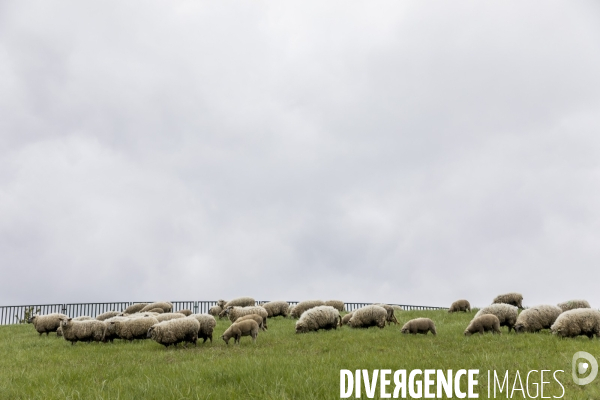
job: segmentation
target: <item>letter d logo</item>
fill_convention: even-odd
[[[586,352],[581,351],[574,354],[572,361],[572,375],[574,383],[580,385],[584,385],[588,384],[593,381],[596,377],[598,373],[598,364],[596,359],[590,354]],[[578,374],[584,374],[587,370],[590,365],[592,367],[588,376],[584,378],[579,378]],[[587,362],[580,362],[578,365],[576,361],[583,358],[589,362],[589,366]]]

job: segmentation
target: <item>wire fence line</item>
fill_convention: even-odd
[[[24,320],[27,315],[39,314],[42,315],[53,313],[62,313],[70,317],[89,316],[93,318],[107,311],[124,311],[128,306],[139,303],[153,303],[149,301],[147,302],[118,302],[96,303],[78,303],[56,304],[32,305],[8,306],[0,306],[0,325],[6,325],[17,324]],[[188,309],[195,313],[208,313],[209,309],[217,304],[217,301],[173,301],[173,313],[184,309]],[[448,309],[445,307],[423,306],[412,305],[390,304],[398,306],[407,311],[414,310],[431,310]],[[347,302],[345,306],[346,311],[350,312],[374,303],[354,302]],[[299,303],[298,301],[287,301],[291,305],[295,305]],[[257,304],[265,303],[267,301],[259,301]]]

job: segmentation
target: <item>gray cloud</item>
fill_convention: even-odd
[[[600,46],[599,7],[595,2],[474,4],[452,2],[425,6],[418,3],[228,3],[8,3],[0,4],[0,162],[0,304],[160,299],[217,299],[249,294],[261,299],[339,298],[348,301],[381,301],[409,304],[445,305],[462,296],[481,306],[503,291],[522,291],[528,305],[582,297],[600,305],[596,289],[600,190],[596,186],[599,167]]]

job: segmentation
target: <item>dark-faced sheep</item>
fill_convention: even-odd
[[[489,306],[485,307],[481,309],[476,313],[475,318],[487,314],[492,314],[497,316],[500,322],[500,326],[507,326],[509,333],[516,323],[518,315],[518,307],[507,304],[501,303],[499,304],[493,304]]]
[[[469,301],[465,300],[466,299],[462,299],[456,301],[452,303],[448,311],[448,313],[461,312],[471,312],[471,307]]]
[[[500,328],[500,324],[499,319],[494,315],[490,314],[486,314],[475,318],[472,320],[464,332],[464,336],[469,336],[473,334],[479,332],[482,336],[484,332],[490,331],[495,334],[496,333],[501,334]]]
[[[336,329],[338,325],[341,325],[341,317],[338,310],[331,306],[318,306],[305,311],[297,322],[295,327],[296,333],[306,333],[312,331]]]
[[[520,308],[518,309],[523,309],[522,303],[523,299],[523,298],[522,294],[512,292],[514,293],[510,293],[499,295],[493,300],[493,304],[508,304]]]
[[[552,333],[560,337],[568,337],[572,338],[580,335],[584,335],[591,339],[595,336],[600,337],[600,311],[586,308],[568,310],[560,314],[551,328]]]
[[[550,329],[562,311],[559,307],[551,305],[541,305],[529,308],[523,311],[518,316],[514,328],[516,333],[528,332],[532,333],[540,331],[544,329]]]
[[[245,321],[233,323],[223,334],[221,337],[225,342],[228,345],[230,338],[234,337],[234,343],[239,344],[241,336],[251,336],[254,344],[259,333],[259,327],[256,321],[252,320],[245,320]]]
[[[401,330],[403,334],[426,334],[430,331],[433,335],[437,335],[435,324],[431,319],[427,318],[417,318],[409,321],[405,323]]]

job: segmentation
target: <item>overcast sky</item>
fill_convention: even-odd
[[[0,6],[0,305],[149,300],[212,300],[249,295],[259,300],[337,300],[444,306],[461,297],[484,306],[500,293],[521,291],[525,306],[583,298],[600,307],[600,6],[598,2],[418,2],[299,2],[1,1]]]

